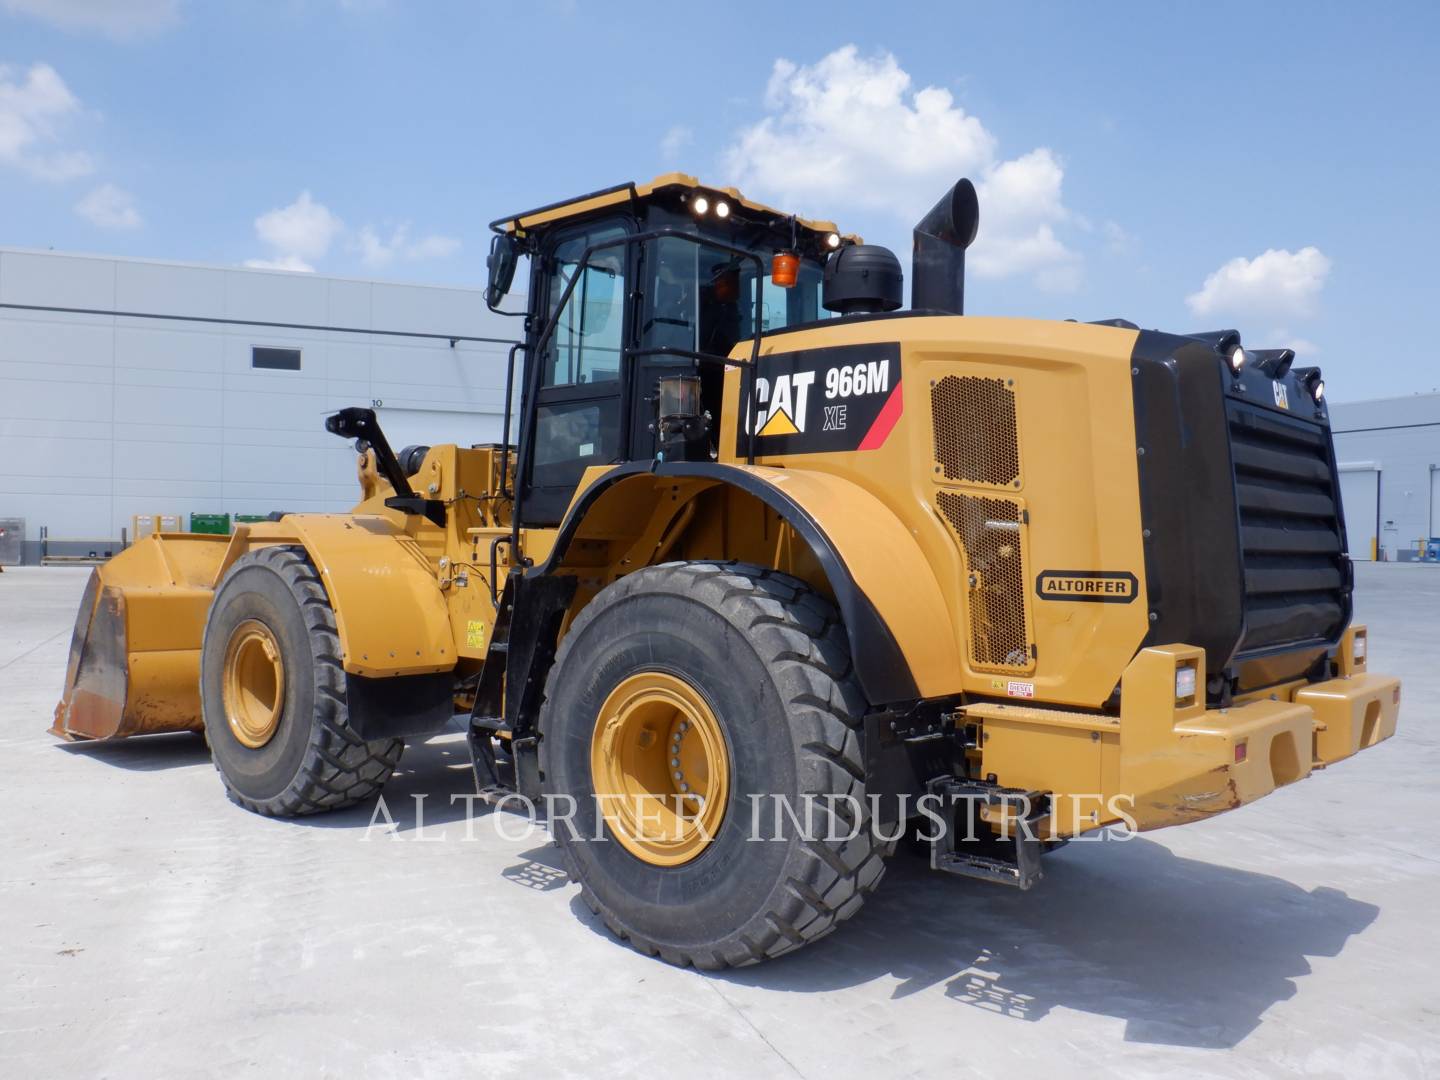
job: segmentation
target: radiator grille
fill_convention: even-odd
[[[1004,379],[951,375],[938,380],[931,389],[935,460],[946,479],[998,486],[1009,486],[1019,481],[1020,471],[1015,395]]]
[[[1242,654],[1336,639],[1343,627],[1348,568],[1340,526],[1337,479],[1333,470],[1328,440],[1324,429],[1233,400],[1227,405],[1244,571],[1245,632],[1238,649]]]
[[[972,658],[977,667],[1013,671],[1029,669],[1033,653],[1026,618],[1026,576],[1023,553],[1024,511],[1018,503],[1006,499],[979,497],[944,491],[937,495],[937,506],[958,536],[965,553],[969,575],[969,609]]]

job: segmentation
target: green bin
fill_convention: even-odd
[[[225,535],[230,534],[230,514],[203,514],[191,513],[190,518],[190,533],[197,533]]]

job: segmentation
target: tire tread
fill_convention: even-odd
[[[811,795],[853,795],[860,800],[863,827],[853,840],[807,839],[795,844],[786,874],[767,905],[726,940],[687,950],[659,945],[626,928],[580,880],[582,899],[612,933],[639,951],[677,965],[709,969],[744,966],[768,960],[826,936],[855,912],[883,878],[884,862],[894,845],[881,843],[870,830],[861,745],[863,716],[868,706],[856,677],[845,632],[836,608],[798,578],[745,562],[671,562],[636,571],[607,588],[579,614],[559,648],[547,680],[546,697],[552,697],[571,645],[603,606],[646,591],[685,595],[706,603],[745,635],[773,676],[798,748],[797,774],[825,778]]]

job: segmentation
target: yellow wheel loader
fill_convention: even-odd
[[[859,909],[901,836],[927,843],[935,869],[1028,889],[1042,876],[1045,851],[1113,825],[1144,830],[1202,819],[1246,804],[1393,734],[1400,683],[1367,670],[1365,628],[1351,625],[1352,578],[1322,379],[1285,349],[1244,349],[1237,331],[1164,334],[1123,321],[1053,322],[963,315],[964,258],[979,223],[974,186],[960,180],[914,229],[912,307],[902,311],[902,267],[890,251],[681,174],[667,174],[507,217],[494,223],[486,301],[497,312],[524,255],[531,275],[522,338],[511,351],[503,444],[391,448],[375,411],[348,408],[327,419],[329,431],[356,442],[361,500],[350,514],[293,514],[217,536],[152,535],[97,569],[83,600],[54,731],[68,740],[204,729],[229,796],[256,813],[287,816],[347,806],[379,792],[405,745],[464,717],[478,786],[542,801],[585,900],[618,936],[668,961],[710,968],[759,962],[822,937]]]

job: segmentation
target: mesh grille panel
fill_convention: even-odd
[[[931,389],[935,460],[947,480],[960,480],[989,485],[1010,486],[1019,479],[1020,471],[1015,396],[1004,379],[949,375],[939,380]]]
[[[1026,598],[1022,540],[1023,514],[1020,504],[1007,499],[978,497],[943,491],[937,495],[937,505],[958,536],[963,547],[971,577],[969,587],[970,637],[973,661],[977,666],[1010,670],[1029,669],[1032,651],[1026,624]]]

